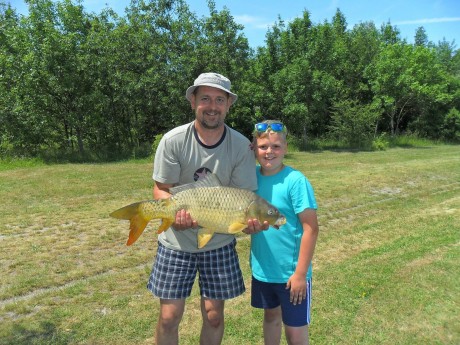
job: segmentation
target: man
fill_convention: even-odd
[[[159,235],[158,249],[147,288],[160,299],[160,313],[155,336],[157,345],[178,344],[178,329],[185,307],[185,300],[189,296],[198,270],[201,296],[201,309],[203,321],[200,338],[200,344],[212,345],[221,343],[224,330],[224,302],[243,293],[245,289],[236,249],[236,242],[233,235],[215,234],[209,243],[202,249],[198,249],[197,240],[197,224],[184,209],[177,213],[175,223],[166,231]],[[188,124],[177,127],[165,134],[160,142],[155,156],[153,176],[155,183],[153,194],[155,199],[169,198],[169,187],[193,182],[209,173],[216,174],[223,185],[253,190],[257,189],[254,154],[250,147],[250,141],[241,134],[227,126],[224,122],[231,105],[237,100],[237,95],[230,91],[231,85],[230,80],[218,73],[202,73],[186,91],[186,96],[195,112],[195,120]],[[257,220],[248,220],[248,229],[244,232],[251,233],[268,229],[268,222],[261,226]]]

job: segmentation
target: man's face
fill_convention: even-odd
[[[214,129],[223,125],[227,113],[231,105],[231,99],[225,91],[217,88],[206,86],[201,86],[196,89],[196,93],[191,96],[191,106],[195,111],[197,121],[206,129]]]

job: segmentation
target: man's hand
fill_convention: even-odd
[[[242,231],[246,234],[254,234],[259,232],[262,231],[268,230],[269,226],[269,225],[268,221],[264,221],[261,225],[258,219],[249,219],[247,223],[248,225],[248,227]]]
[[[199,226],[198,225],[197,221],[193,220],[191,217],[190,213],[185,211],[184,208],[176,213],[176,217],[175,221],[172,225],[174,229],[179,231],[191,228],[196,228]]]

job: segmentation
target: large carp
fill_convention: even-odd
[[[251,191],[237,188],[222,186],[216,175],[212,174],[194,183],[174,187],[170,189],[172,196],[166,199],[150,200],[138,202],[119,209],[109,215],[115,218],[130,220],[130,232],[127,242],[128,246],[134,243],[142,233],[150,220],[155,219],[163,220],[157,231],[158,235],[168,229],[175,220],[176,214],[180,209],[185,209],[198,224],[198,248],[204,247],[211,239],[215,232],[226,234],[235,234],[247,228],[247,219],[258,219],[261,223],[265,221],[277,228],[286,223],[285,217],[272,205]]]

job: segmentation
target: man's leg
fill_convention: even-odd
[[[233,240],[233,242],[223,247],[208,251],[203,253],[199,253],[199,280],[201,299],[201,310],[203,322],[200,340],[200,345],[217,345],[221,344],[224,332],[224,308],[225,300],[237,297],[245,291],[243,276],[239,264],[238,255],[235,248],[237,240]]]
[[[221,344],[224,332],[224,308],[225,300],[216,300],[205,298],[201,298],[201,310],[202,314],[203,322],[200,339],[200,345],[217,345]]]
[[[158,321],[156,328],[155,340],[157,345],[176,345],[179,343],[178,338],[178,331],[179,325],[183,315],[185,306],[185,299],[160,299],[160,313]]]

